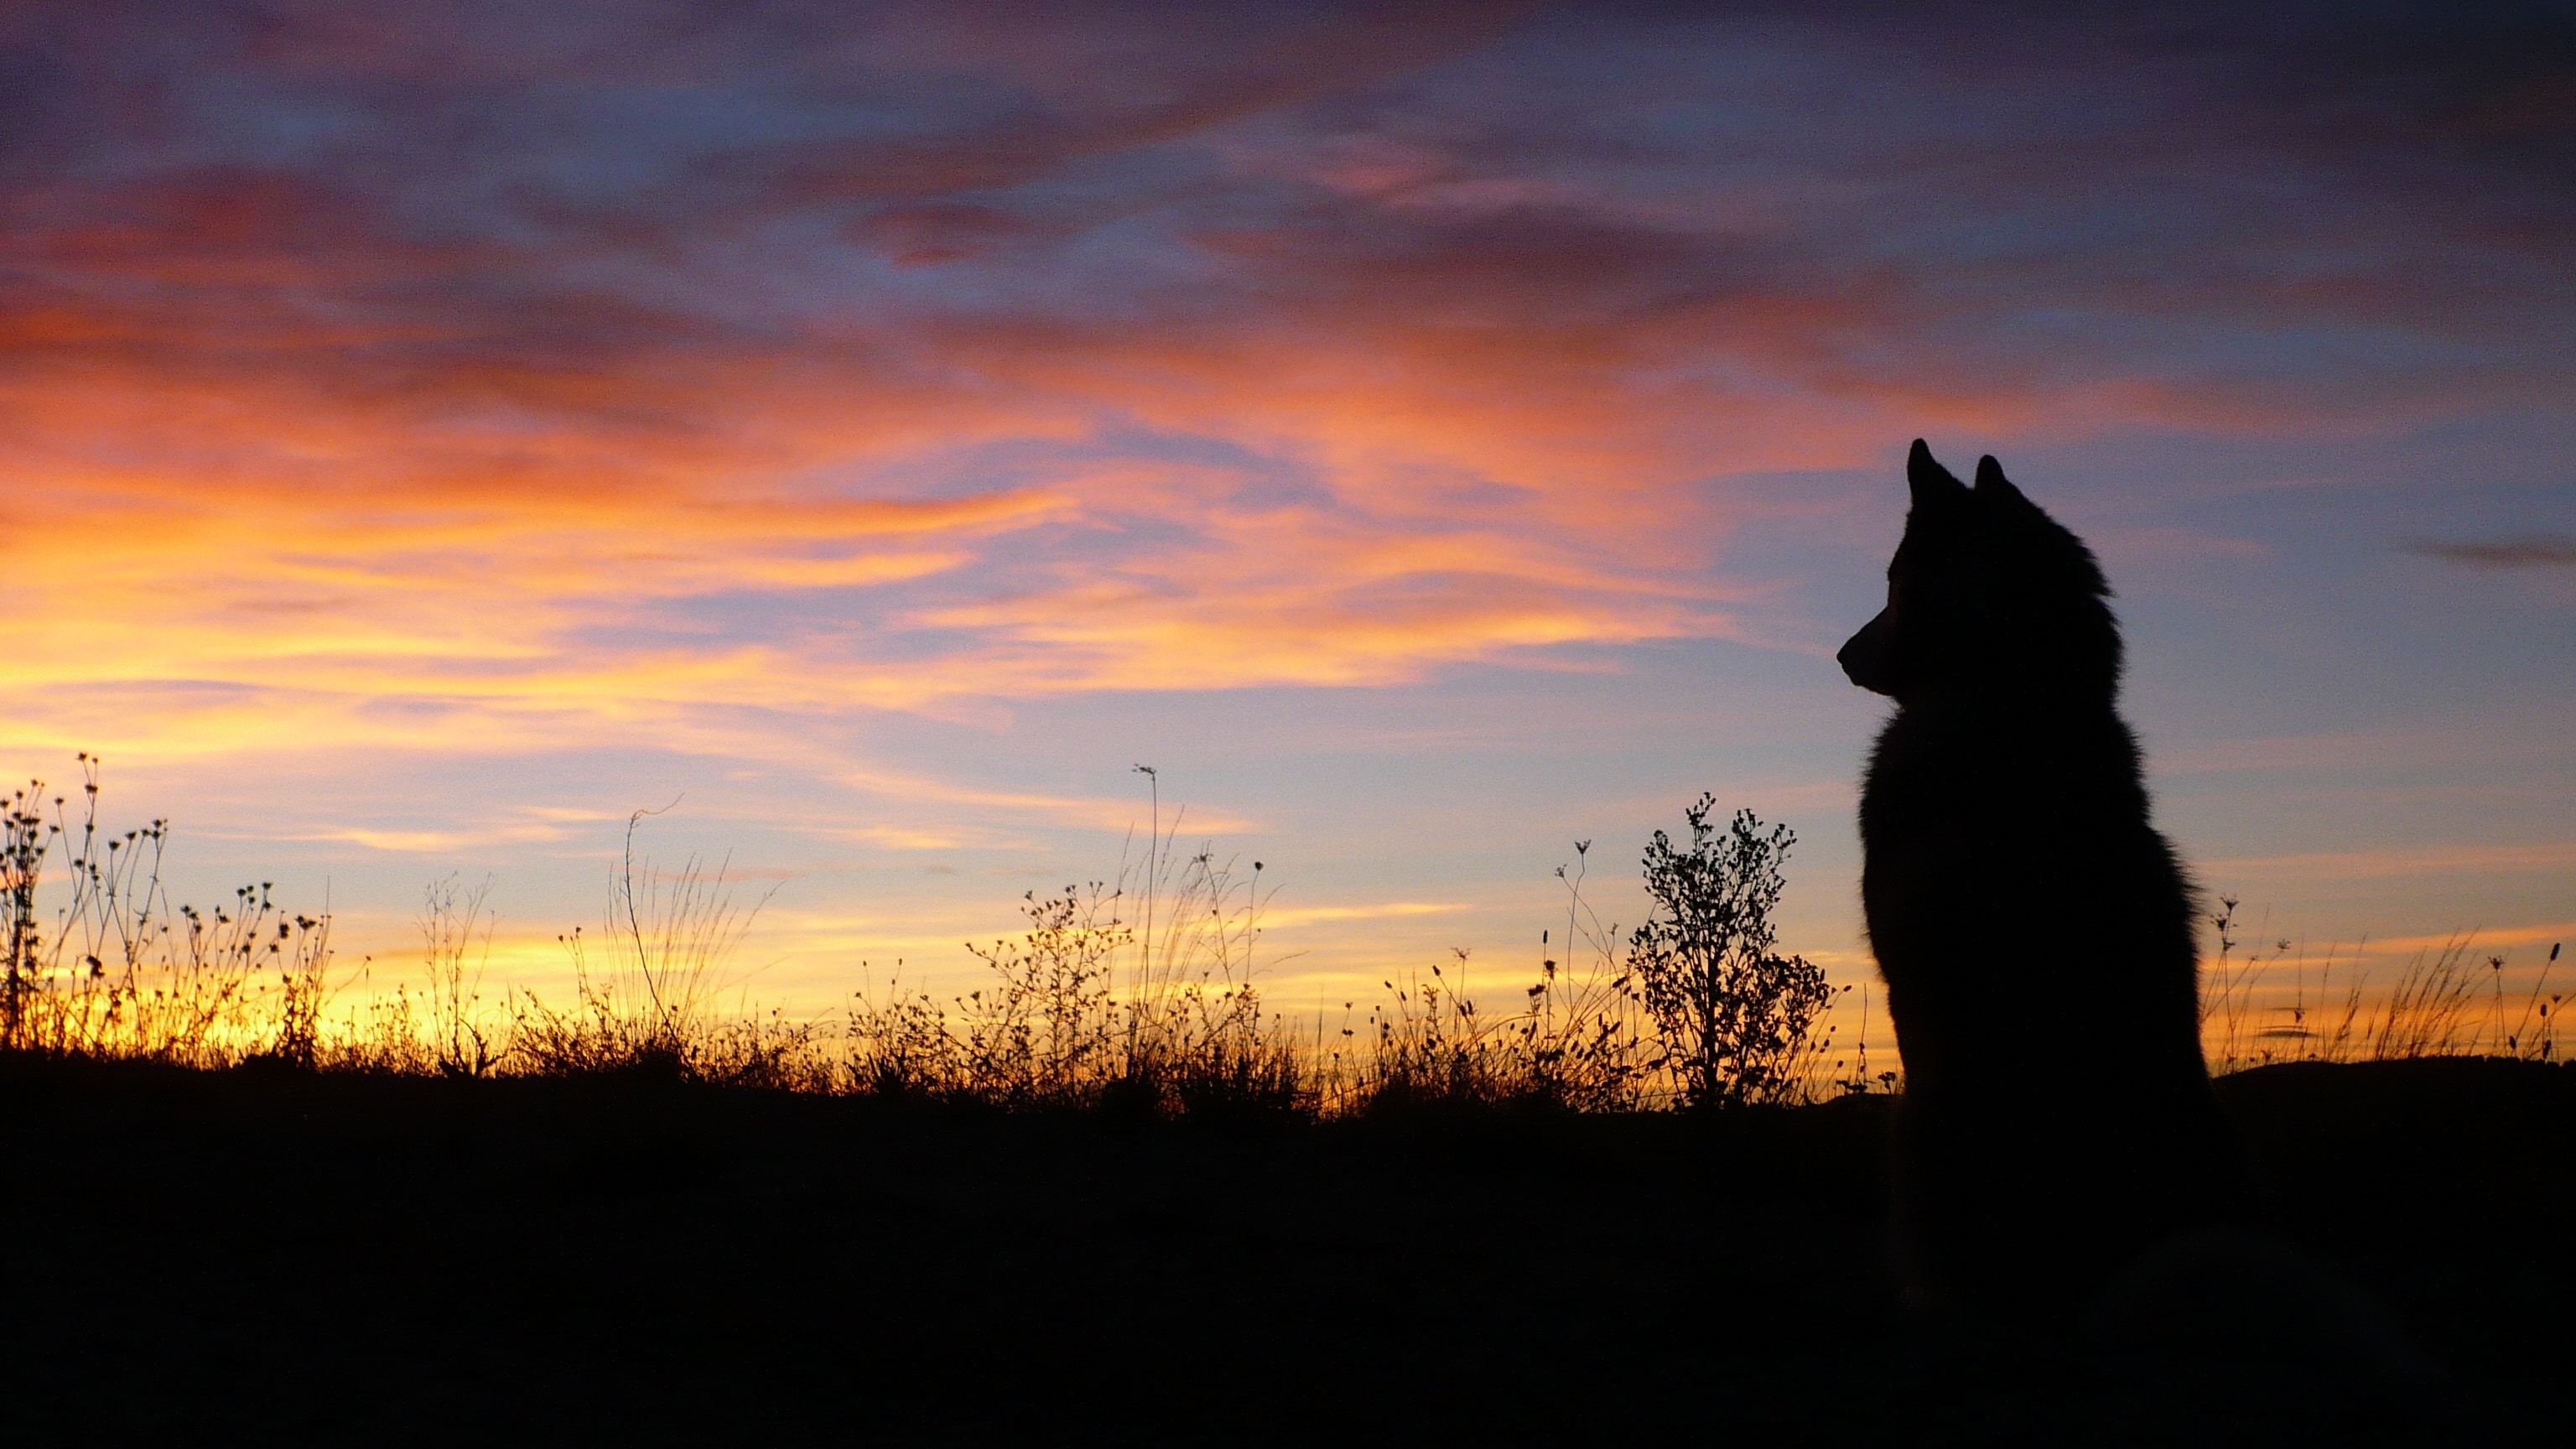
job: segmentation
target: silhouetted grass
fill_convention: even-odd
[[[303,1069],[449,1077],[636,1077],[1033,1110],[1074,1108],[1175,1116],[1342,1117],[1445,1104],[1590,1113],[1815,1101],[1900,1087],[1895,1071],[1870,1072],[1866,1024],[1851,1054],[1837,1054],[1820,973],[1771,949],[1787,832],[1763,836],[1748,816],[1721,842],[1698,806],[1689,848],[1663,847],[1659,916],[1625,936],[1585,899],[1590,841],[1558,872],[1566,900],[1527,979],[1480,1000],[1466,950],[1384,982],[1380,998],[1307,1020],[1268,1008],[1257,983],[1268,871],[1179,846],[1180,818],[1161,819],[1112,879],[1023,897],[1019,933],[967,946],[983,980],[940,997],[893,979],[860,989],[841,1021],[796,1021],[775,1010],[723,1009],[730,961],[764,901],[738,902],[726,865],[692,858],[665,872],[636,853],[643,811],[630,818],[601,927],[561,936],[573,982],[567,999],[513,987],[487,1001],[488,883],[436,882],[425,896],[416,966],[367,961],[335,971],[330,917],[283,910],[267,885],[246,886],[213,912],[170,903],[160,873],[170,834],[162,821],[117,834],[99,826],[98,762],[84,754],[78,803],[32,784],[8,799],[0,872],[10,951],[0,983],[0,1046],[13,1052],[219,1067],[254,1061]],[[2246,950],[2233,897],[2211,917],[2215,948],[2203,982],[2205,1036],[2215,1071],[2282,1063],[2482,1055],[2557,1061],[2556,945],[2527,986],[2507,990],[2503,955],[2473,958],[2470,936],[2418,954],[2383,987],[2339,953]],[[363,996],[337,1019],[329,1003],[352,985]]]
[[[2216,949],[2202,980],[2204,1036],[2213,1069],[2224,1072],[2282,1063],[2490,1056],[2541,1062],[2560,1061],[2557,1019],[2565,993],[2552,989],[2562,944],[2552,943],[2527,987],[2505,988],[2506,955],[2494,952],[2473,960],[2474,936],[2464,933],[2412,954],[2385,986],[2374,989],[2373,970],[2331,945],[2316,959],[2287,939],[2275,938],[2267,951],[2241,949],[2238,899],[2224,896],[2210,919]]]
[[[8,911],[8,957],[0,966],[0,1049],[67,1055],[127,1056],[191,1066],[227,1065],[257,1054],[312,1066],[325,1051],[320,1013],[331,958],[329,918],[281,911],[268,883],[242,886],[212,911],[170,902],[160,877],[169,830],[162,820],[118,834],[100,828],[98,761],[83,753],[79,797],[48,796],[36,781],[1,801],[6,835],[0,837],[0,908]],[[62,897],[49,922],[42,915],[37,893],[50,861],[57,865]]]

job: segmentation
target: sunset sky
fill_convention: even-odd
[[[557,933],[597,920],[627,812],[672,804],[642,837],[656,858],[723,853],[768,902],[735,965],[751,994],[819,1013],[855,986],[859,959],[962,980],[965,940],[1010,929],[1020,893],[1114,872],[1153,767],[1186,844],[1265,863],[1273,999],[1302,1009],[1462,947],[1499,996],[1527,978],[1581,838],[1601,914],[1634,923],[1638,847],[1704,789],[1797,830],[1783,943],[1862,981],[1853,780],[1884,703],[1845,682],[1831,654],[1878,606],[1914,436],[1962,469],[1986,451],[2102,555],[2131,639],[2128,693],[2166,830],[2263,935],[2395,952],[2464,929],[2523,966],[2576,926],[2576,47],[2561,7],[2148,6],[1116,6],[661,4],[90,3],[0,7],[0,771],[64,782],[83,748],[104,755],[110,819],[171,818],[180,893],[207,901],[246,879],[337,913],[344,953],[402,962],[429,882],[491,878],[502,974],[558,974]]]

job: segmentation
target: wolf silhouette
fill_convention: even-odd
[[[2164,1243],[2232,1221],[2245,1204],[2239,1156],[2212,1089],[2199,1038],[2194,892],[2168,843],[2152,826],[2137,744],[2115,707],[2123,653],[2104,575],[2085,544],[2017,490],[1989,455],[1964,486],[1917,439],[1906,463],[1912,506],[1889,572],[1888,604],[1838,654],[1851,681],[1896,701],[1866,768],[1860,808],[1864,911],[1906,1075],[1896,1119],[1896,1252],[1909,1294],[1919,1302],[2029,1318],[2074,1309],[2127,1265]]]

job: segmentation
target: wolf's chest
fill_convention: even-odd
[[[2144,817],[2145,806],[2134,742],[2114,715],[2037,724],[2011,718],[1953,718],[1906,711],[1899,714],[1881,734],[1864,776],[1859,814],[1864,844],[1873,854],[1882,850],[1955,852],[1963,843],[2045,847],[2053,836],[2083,835]]]

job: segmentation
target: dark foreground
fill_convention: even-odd
[[[2224,1084],[2296,1238],[2402,1319],[2445,1376],[2434,1397],[2393,1418],[2333,1369],[2256,1373],[2216,1389],[2188,1373],[1904,1317],[1880,1262],[1882,1100],[1718,1121],[1428,1113],[1323,1126],[1026,1116],[613,1081],[443,1082],[0,1061],[0,1443],[256,1440],[1258,1442],[2248,1442],[2423,1437],[2426,1413],[2458,1442],[2553,1441],[2576,1421],[2576,1070],[2463,1061],[2269,1069]]]

